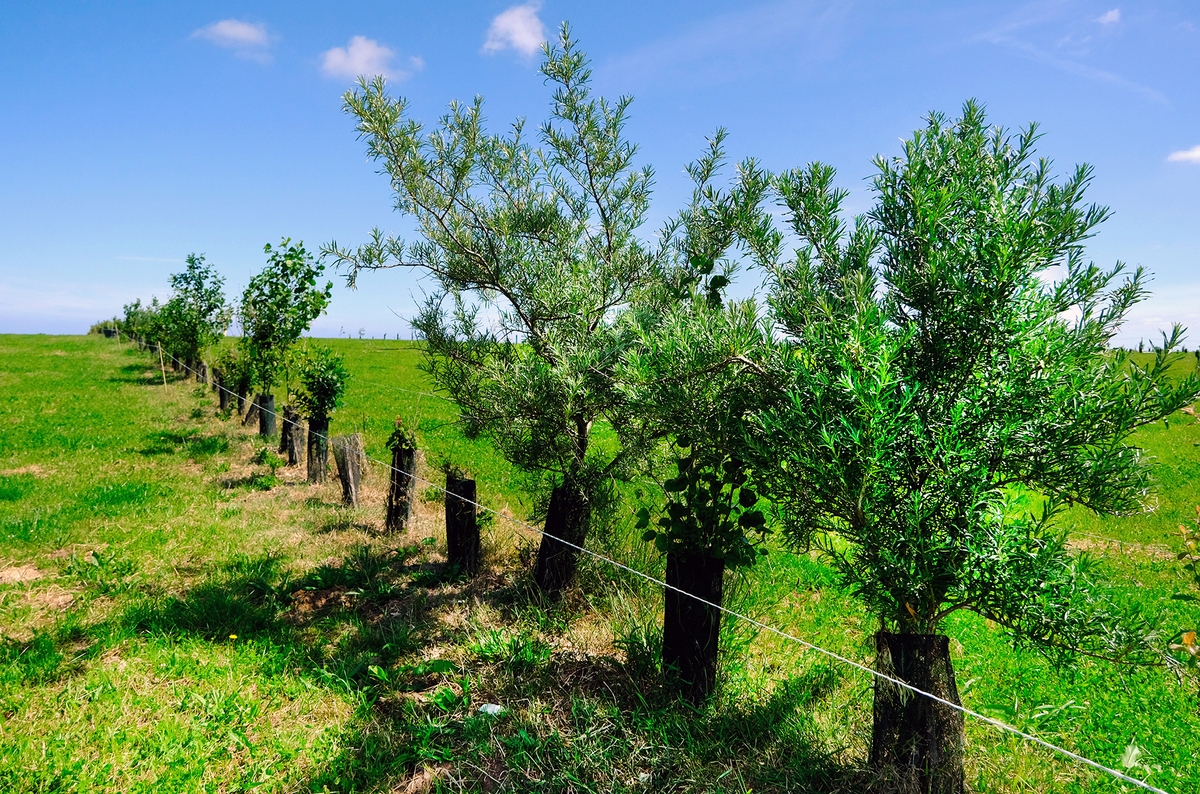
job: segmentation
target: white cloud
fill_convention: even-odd
[[[1183,162],[1200,163],[1200,144],[1190,149],[1177,151],[1172,153],[1168,156],[1167,160],[1171,162]]]
[[[483,53],[494,53],[510,47],[527,57],[531,57],[541,49],[542,43],[547,39],[544,25],[536,14],[541,7],[541,0],[534,0],[525,4],[511,7],[498,15],[493,19],[487,33],[487,38],[482,48]]]
[[[226,19],[211,24],[192,32],[192,38],[200,38],[216,45],[234,50],[238,56],[264,62],[270,57],[267,51],[271,42],[271,37],[265,25],[260,23],[250,23],[232,19]]]
[[[364,36],[353,36],[346,47],[335,47],[322,54],[322,70],[327,76],[352,78],[362,75],[383,75],[389,78],[401,80],[408,78],[415,72],[423,70],[425,65],[424,60],[418,56],[408,58],[410,69],[399,69],[393,66],[392,62],[397,53],[392,49]]]
[[[1099,17],[1097,20],[1100,24],[1107,25],[1114,24],[1119,22],[1121,18],[1121,14],[1119,9],[1112,9]]]

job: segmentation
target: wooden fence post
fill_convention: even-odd
[[[359,489],[365,461],[365,454],[360,434],[349,435],[334,437],[331,441],[334,457],[342,487],[344,504],[351,507],[358,507]]]
[[[447,471],[445,503],[445,513],[448,559],[448,564],[457,568],[469,576],[473,576],[478,568],[480,553],[480,538],[476,512],[476,481],[453,469]]]
[[[285,406],[284,413],[283,434],[286,441],[286,449],[289,466],[298,466],[302,460],[305,444],[305,433],[299,413],[291,406]]]
[[[392,447],[392,463],[387,500],[385,524],[386,530],[392,532],[404,532],[410,517],[415,486],[416,447],[404,441],[400,441]]]
[[[307,482],[315,484],[325,482],[327,477],[329,445],[328,435],[329,421],[328,417],[310,417],[308,421],[307,470]]]
[[[259,405],[260,394],[255,394],[248,402],[242,423],[243,427],[251,426],[258,422],[260,410]]]

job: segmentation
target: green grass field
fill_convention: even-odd
[[[774,635],[727,621],[722,695],[699,713],[670,699],[654,674],[661,592],[597,560],[584,563],[580,586],[560,605],[540,604],[528,582],[536,533],[515,522],[536,515],[530,479],[510,469],[485,441],[467,441],[454,428],[455,407],[434,395],[416,368],[420,350],[401,342],[333,340],[353,374],[347,404],[333,419],[332,433],[363,432],[370,456],[387,460],[384,443],[398,415],[417,428],[425,460],[417,473],[436,484],[445,461],[474,472],[483,504],[501,515],[486,524],[486,570],[472,582],[443,577],[444,535],[437,488],[425,485],[408,534],[383,534],[384,471],[371,470],[360,509],[341,508],[338,483],[309,486],[301,472],[252,463],[263,444],[236,420],[218,418],[214,393],[169,371],[164,387],[157,364],[131,346],[97,336],[0,336],[0,792],[370,792],[493,791],[850,792],[864,789],[871,692],[870,677]],[[964,704],[1172,792],[1200,792],[1200,730],[1195,681],[1161,668],[1133,669],[1085,660],[1067,671],[1008,645],[1000,629],[960,612],[947,626]],[[1200,626],[1200,609],[1169,597],[1188,588],[1172,552],[1200,500],[1200,428],[1183,417],[1139,432],[1137,441],[1160,460],[1155,511],[1134,517],[1099,519],[1077,510],[1065,519],[1078,548],[1105,560],[1123,602],[1157,617],[1170,631]],[[730,607],[858,662],[870,664],[872,623],[819,560],[774,547],[763,564],[730,580]],[[1132,791],[1092,770],[968,718],[968,779],[974,790],[990,792]],[[596,549],[653,574],[662,565],[631,531],[633,505],[623,504],[593,540]],[[503,707],[497,716],[480,712],[485,703]]]

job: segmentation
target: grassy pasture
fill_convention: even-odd
[[[539,603],[528,585],[534,533],[500,517],[487,525],[487,570],[472,583],[442,577],[444,538],[436,490],[424,486],[412,529],[401,537],[381,533],[385,474],[372,469],[361,509],[341,508],[337,482],[309,487],[300,471],[280,469],[277,484],[254,458],[261,445],[248,427],[216,417],[216,396],[168,370],[167,387],[147,355],[103,337],[0,337],[0,791],[382,792],[505,791],[851,792],[864,790],[871,693],[868,677],[769,633],[727,622],[723,695],[699,714],[670,700],[655,682],[653,664],[661,595],[598,561],[585,563],[581,585],[562,606]],[[1127,669],[1090,661],[1057,671],[1036,654],[1010,649],[999,629],[971,616],[955,616],[949,627],[964,704],[1173,792],[1199,792],[1200,733],[1195,684],[1163,669]],[[347,405],[333,418],[332,433],[363,431],[371,457],[387,460],[384,442],[398,414],[417,428],[425,459],[418,473],[436,483],[445,460],[474,471],[484,504],[521,520],[536,515],[527,477],[511,470],[484,441],[464,439],[454,428],[454,407],[434,396],[415,366],[420,351],[402,342],[333,340],[353,373]],[[1137,441],[1159,459],[1157,509],[1141,516],[1103,520],[1073,511],[1065,521],[1079,550],[1104,558],[1122,600],[1179,629],[1200,626],[1200,609],[1168,597],[1186,587],[1168,550],[1200,499],[1200,428],[1181,418],[1140,432]],[[757,569],[730,580],[732,608],[850,658],[869,664],[871,623],[819,560],[776,548]],[[1082,766],[968,720],[968,776],[976,792],[1129,791]],[[632,535],[626,504],[596,539],[596,548],[653,573],[659,563]],[[504,707],[497,717],[479,711],[487,703]]]

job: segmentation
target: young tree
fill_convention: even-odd
[[[876,206],[848,230],[839,213],[846,192],[831,188],[833,170],[819,165],[781,176],[777,183],[794,231],[804,243],[795,260],[773,268],[770,301],[782,334],[777,368],[789,384],[785,404],[759,413],[754,465],[768,476],[770,495],[784,506],[791,541],[825,551],[846,584],[882,622],[876,637],[878,670],[953,702],[959,702],[946,637],[938,634],[949,615],[967,609],[1006,627],[1014,641],[1068,657],[1082,653],[1115,659],[1144,649],[1146,627],[1103,596],[1090,561],[1070,554],[1054,520],[1069,503],[1108,514],[1139,510],[1150,482],[1145,458],[1128,440],[1134,429],[1178,410],[1198,392],[1196,378],[1173,384],[1165,374],[1181,332],[1177,326],[1148,366],[1136,365],[1127,353],[1107,347],[1129,309],[1146,295],[1141,269],[1121,282],[1122,265],[1104,271],[1083,261],[1083,244],[1109,210],[1082,202],[1092,169],[1082,165],[1057,183],[1046,160],[1034,161],[1035,126],[1014,137],[986,124],[983,108],[970,101],[955,123],[935,113],[895,160],[876,159]],[[918,780],[922,791],[962,792],[962,713],[880,682],[875,688],[872,762]],[[1019,512],[1010,499],[1017,487],[1040,494],[1046,500],[1035,514]]]
[[[670,474],[662,484],[667,502],[657,519],[644,507],[639,513],[638,528],[644,530],[642,538],[666,556],[662,658],[663,674],[677,676],[684,696],[697,705],[715,690],[721,619],[722,602],[725,570],[753,565],[759,557],[758,543],[768,529],[743,456],[744,415],[751,407],[763,404],[762,379],[752,355],[763,347],[763,334],[751,302],[712,307],[705,301],[678,310],[649,328],[640,348],[626,356],[631,409],[656,420],[671,444],[667,464]]]
[[[243,294],[240,310],[240,320],[243,330],[242,345],[254,373],[254,378],[262,392],[261,397],[266,405],[263,415],[268,421],[259,426],[268,436],[274,428],[274,400],[271,390],[282,375],[286,387],[290,385],[287,364],[287,351],[310,326],[311,322],[325,312],[331,296],[332,282],[326,282],[324,288],[317,286],[325,268],[307,252],[302,242],[292,245],[289,238],[284,238],[277,250],[269,244],[263,247],[268,256],[267,266],[251,279]]]
[[[224,292],[224,280],[211,266],[206,264],[203,255],[188,254],[186,270],[169,277],[173,293],[163,309],[169,328],[172,354],[181,359],[188,368],[195,370],[204,352],[219,341],[229,326],[233,312],[226,304]]]
[[[634,169],[635,146],[622,137],[631,97],[611,102],[591,96],[589,65],[564,26],[559,46],[546,48],[542,72],[555,86],[551,118],[538,131],[541,148],[532,147],[519,120],[508,135],[489,135],[483,128],[482,99],[468,106],[454,103],[436,131],[426,135],[421,124],[409,118],[404,99],[391,99],[380,76],[345,95],[345,109],[358,120],[357,131],[394,186],[397,209],[415,218],[422,238],[411,246],[375,231],[373,241],[353,252],[331,244],[324,249],[346,267],[351,286],[361,270],[400,266],[421,267],[435,277],[438,287],[412,325],[425,337],[425,369],[462,409],[469,433],[488,435],[507,459],[525,470],[548,473],[553,483],[535,577],[542,591],[555,595],[573,579],[578,551],[548,536],[583,545],[599,489],[637,455],[591,443],[596,422],[608,420],[614,427],[637,422],[623,413],[623,399],[613,390],[612,373],[628,340],[619,314],[651,281],[662,250],[637,238],[650,200],[651,171]]]
[[[300,385],[292,397],[302,414],[309,418],[308,452],[308,482],[324,482],[328,464],[329,423],[331,414],[338,408],[344,394],[349,375],[341,355],[322,345],[306,344],[297,355],[297,378]]]
[[[738,265],[735,256],[747,253],[754,262],[776,258],[781,239],[766,220],[761,207],[769,184],[768,175],[751,159],[740,164],[733,185],[725,191],[714,187],[714,177],[723,162],[724,130],[718,130],[707,155],[687,168],[696,183],[691,204],[667,226],[662,235],[678,262],[663,271],[658,289],[646,291],[632,309],[636,337],[623,356],[617,376],[631,412],[642,417],[670,446],[665,508],[654,520],[647,508],[640,511],[638,527],[666,558],[662,660],[663,673],[677,675],[684,695],[695,704],[707,698],[715,689],[721,616],[718,606],[722,605],[725,569],[752,565],[759,557],[757,543],[768,530],[743,457],[746,412],[768,400],[760,361],[767,345],[754,301],[728,301],[724,294]]]

